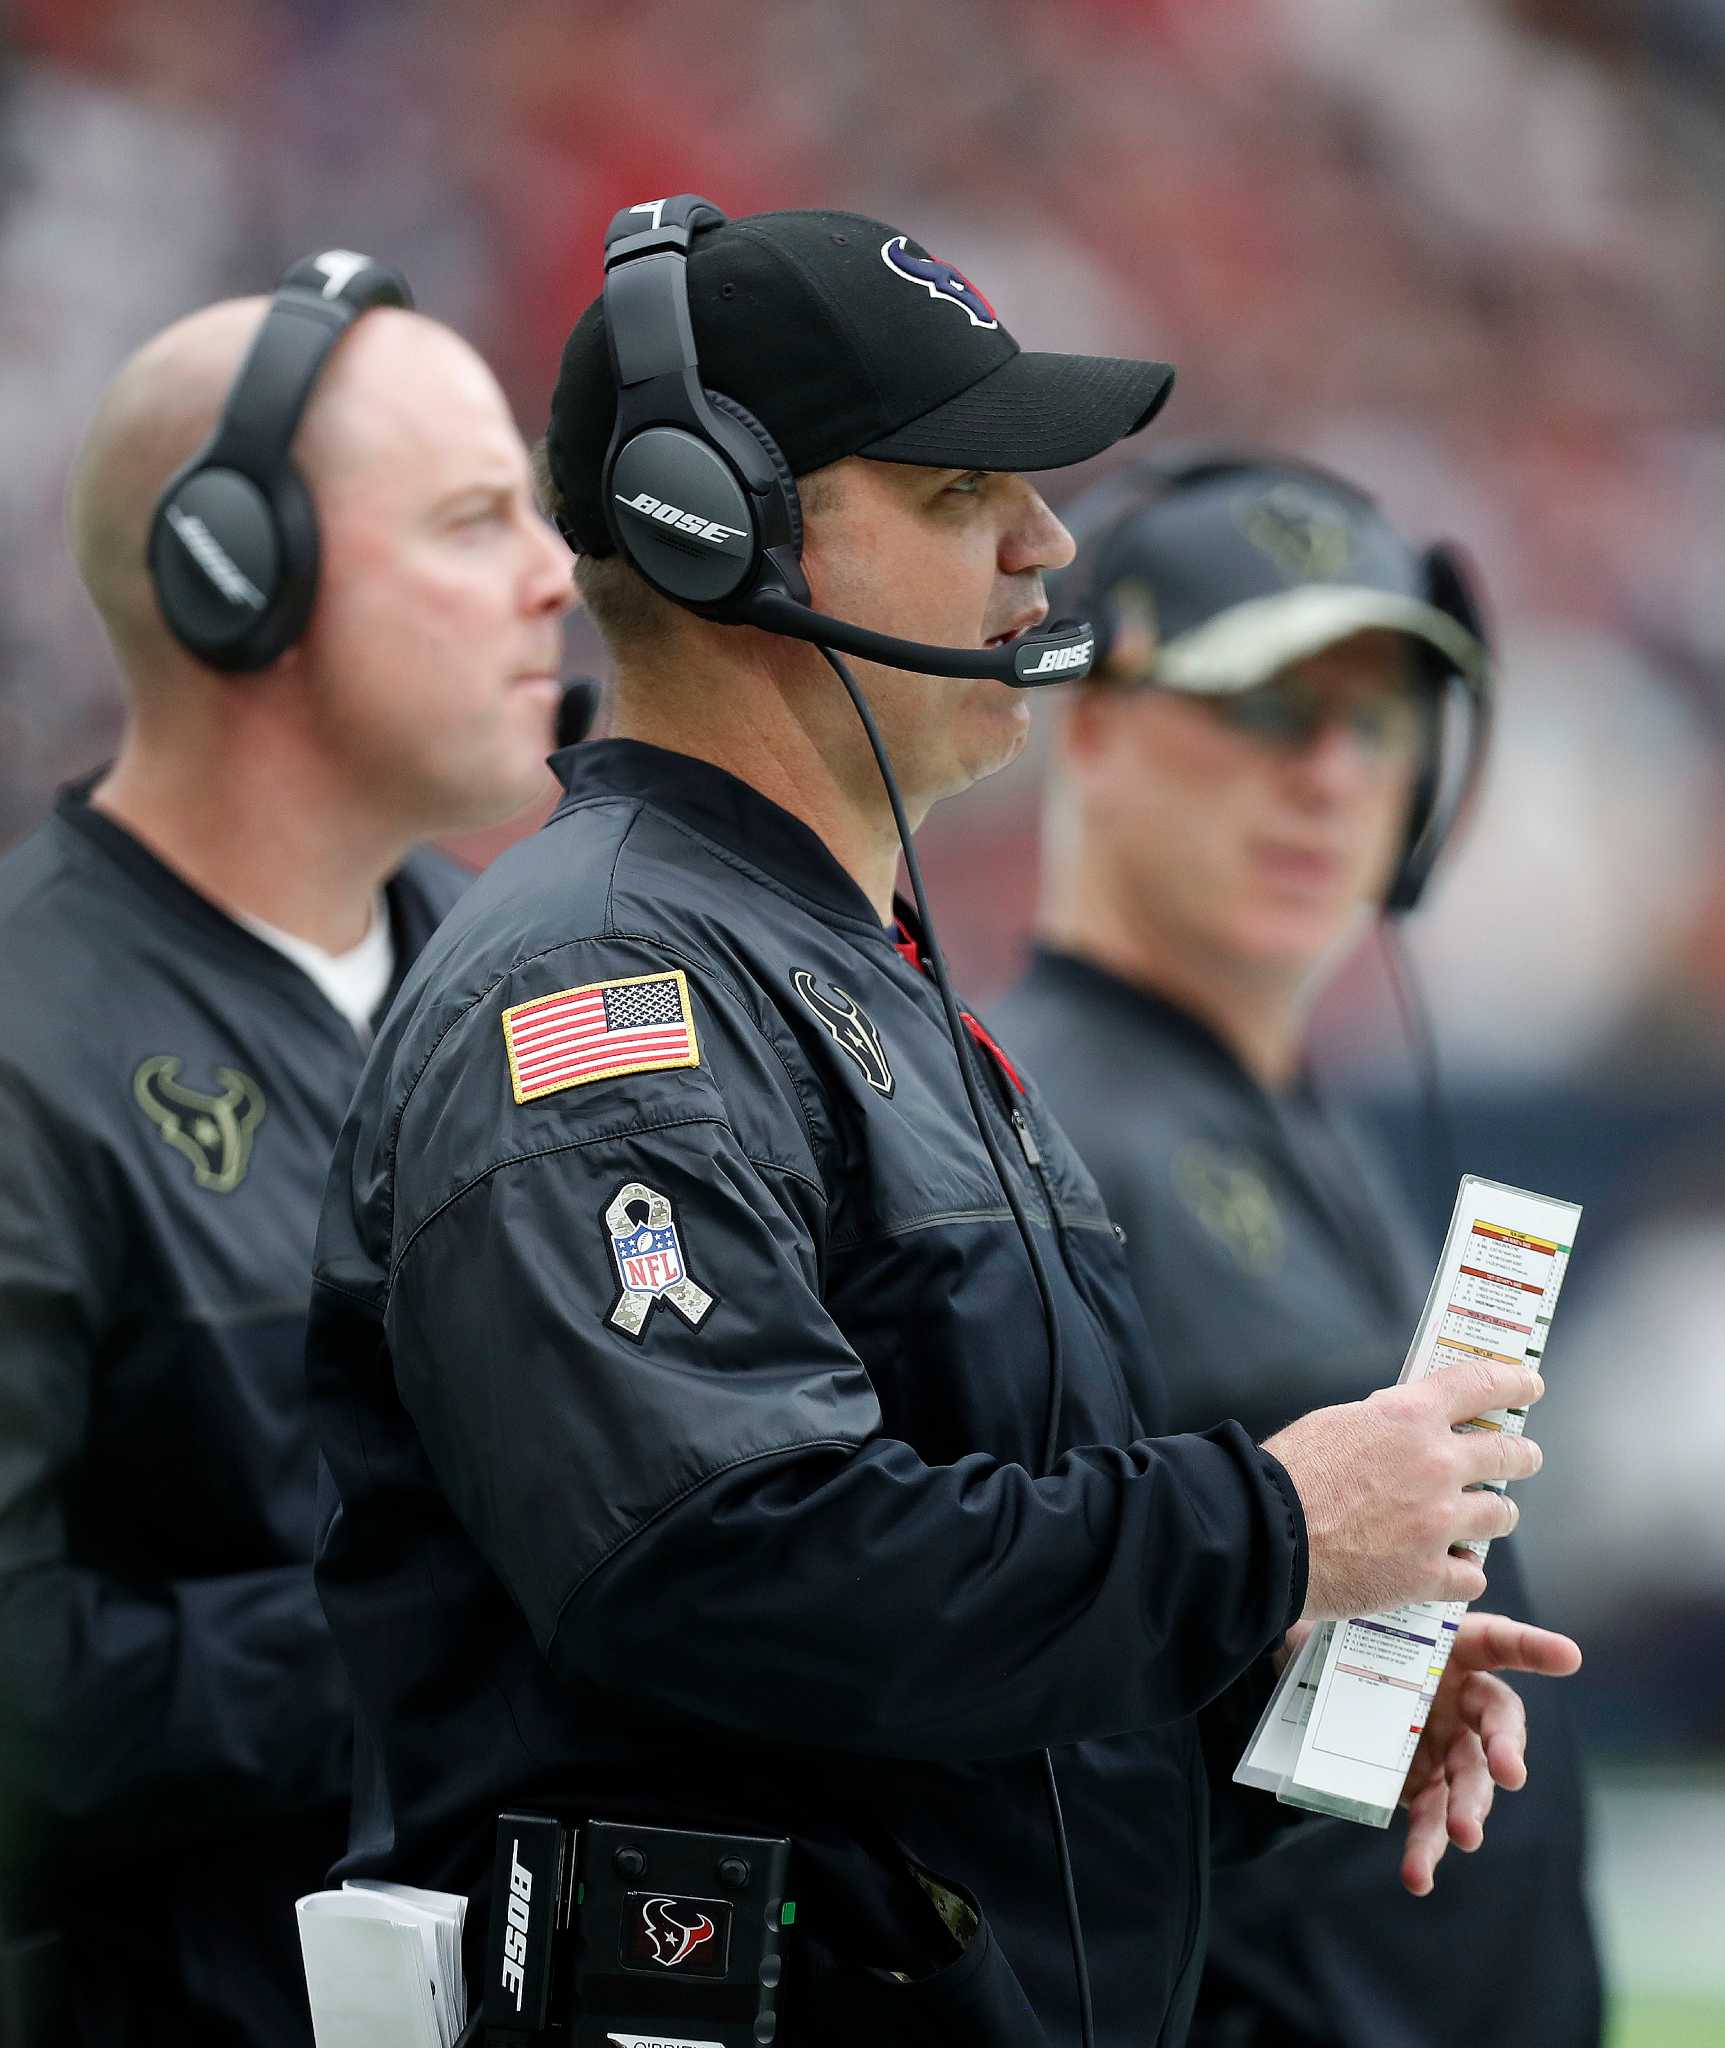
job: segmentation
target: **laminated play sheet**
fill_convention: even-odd
[[[1234,1773],[1236,1782],[1274,1792],[1282,1802],[1383,1827],[1395,1810],[1467,1603],[1419,1602],[1314,1628],[1285,1670]],[[1470,1176],[1461,1182],[1444,1249],[1399,1382],[1404,1383],[1476,1358],[1540,1366],[1581,1212],[1579,1206]],[[1525,1410],[1498,1410],[1460,1426],[1521,1433]],[[1483,1560],[1489,1545],[1470,1546]]]

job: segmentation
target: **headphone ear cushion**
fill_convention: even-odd
[[[319,554],[315,510],[302,478],[290,462],[268,488],[250,474],[227,465],[194,463],[164,489],[152,523],[147,560],[165,622],[181,644],[207,665],[228,673],[247,673],[267,666],[297,638],[313,603]]]
[[[766,427],[743,407],[720,392],[707,390],[705,394],[711,406],[747,431],[763,452],[779,485],[788,517],[789,540],[796,553],[800,555],[803,543],[802,509],[795,479],[778,445]]]
[[[272,491],[258,495],[269,511],[278,550],[278,573],[266,608],[244,639],[224,656],[216,658],[215,664],[233,673],[252,673],[268,667],[300,639],[310,616],[317,589],[320,558],[319,531],[314,503],[300,470],[289,461],[275,479]]]
[[[308,622],[317,591],[320,563],[320,542],[317,516],[311,493],[298,466],[289,460],[275,479],[271,500],[281,547],[282,576],[254,653],[254,666],[266,667],[300,639]]]

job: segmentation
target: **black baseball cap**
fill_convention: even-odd
[[[691,243],[686,279],[703,383],[751,412],[770,432],[796,477],[852,454],[906,464],[1008,471],[1043,471],[1083,461],[1147,424],[1165,401],[1175,373],[1164,363],[1022,351],[976,285],[909,236],[880,221],[849,213],[809,210],[757,214],[698,231]],[[550,475],[563,502],[565,528],[579,550],[599,556],[614,551],[602,510],[600,479],[616,412],[602,297],[586,308],[565,346],[547,435]]]
[[[1049,583],[1051,602],[1123,622],[1133,616],[1154,635],[1153,665],[1147,679],[1160,687],[1198,694],[1231,694],[1255,688],[1283,668],[1364,630],[1386,629],[1412,638],[1440,670],[1478,676],[1489,664],[1478,608],[1454,550],[1420,548],[1405,538],[1364,491],[1316,466],[1265,453],[1151,463],[1105,480],[1063,513],[1080,546],[1076,564]],[[1109,648],[1101,649],[1097,677],[1105,681]]]

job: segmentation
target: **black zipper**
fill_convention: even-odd
[[[1139,1428],[1118,1356],[1092,1300],[1085,1278],[1071,1251],[1067,1228],[1029,1118],[1022,1108],[1005,1097],[1005,1077],[999,1073],[997,1064],[991,1057],[984,1062],[995,1075],[995,1091],[1007,1113],[1021,1151],[1043,1199],[1068,1282],[1092,1328],[1097,1349],[1104,1360],[1116,1392],[1120,1420],[1129,1434],[1135,1435]]]
[[[1052,1192],[1042,1172],[1042,1157],[1027,1119],[1019,1108],[1013,1107],[1010,1113],[1011,1121],[1027,1164],[1036,1176],[1053,1218],[1054,1208]]]

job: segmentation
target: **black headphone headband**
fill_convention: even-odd
[[[1088,671],[1095,642],[1088,626],[1068,622],[1027,634],[999,650],[938,647],[875,633],[813,610],[800,560],[804,525],[795,478],[769,430],[742,406],[703,384],[689,305],[686,258],[695,232],[726,224],[723,211],[695,194],[626,207],[610,222],[605,241],[604,316],[617,397],[616,416],[600,482],[605,518],[618,550],[655,589],[705,619],[745,624],[914,671],[956,677],[991,677],[1021,686],[1072,680]]]
[[[1136,519],[1175,492],[1235,474],[1310,481],[1382,519],[1374,496],[1350,479],[1312,461],[1213,444],[1170,448],[1119,466],[1081,495],[1063,515],[1078,542],[1077,589],[1068,598],[1094,622],[1099,662],[1106,661],[1119,625],[1111,592],[1130,565]],[[1398,915],[1420,902],[1433,870],[1477,795],[1489,747],[1494,682],[1489,659],[1472,671],[1447,663],[1433,650],[1424,658],[1437,700],[1434,736],[1416,779],[1402,852],[1385,897],[1385,909]],[[1459,547],[1441,541],[1416,555],[1426,601],[1465,628],[1489,657],[1490,639],[1474,578]],[[1447,744],[1447,727],[1465,720],[1465,738]]]
[[[316,510],[290,452],[312,390],[336,343],[361,314],[376,306],[412,307],[412,294],[401,275],[351,251],[330,250],[296,264],[284,275],[237,376],[210,440],[168,481],[154,510],[147,559],[165,622],[184,647],[208,665],[230,673],[266,668],[297,639],[310,613],[319,569]]]
[[[697,229],[725,224],[723,211],[695,194],[624,208],[612,219],[605,240],[605,324],[617,395],[616,414],[601,487],[605,516],[617,547],[657,589],[706,617],[739,621],[750,597],[765,585],[805,604],[809,593],[800,568],[801,512],[794,479],[767,430],[740,407],[706,391],[701,378],[687,287],[687,251]]]

